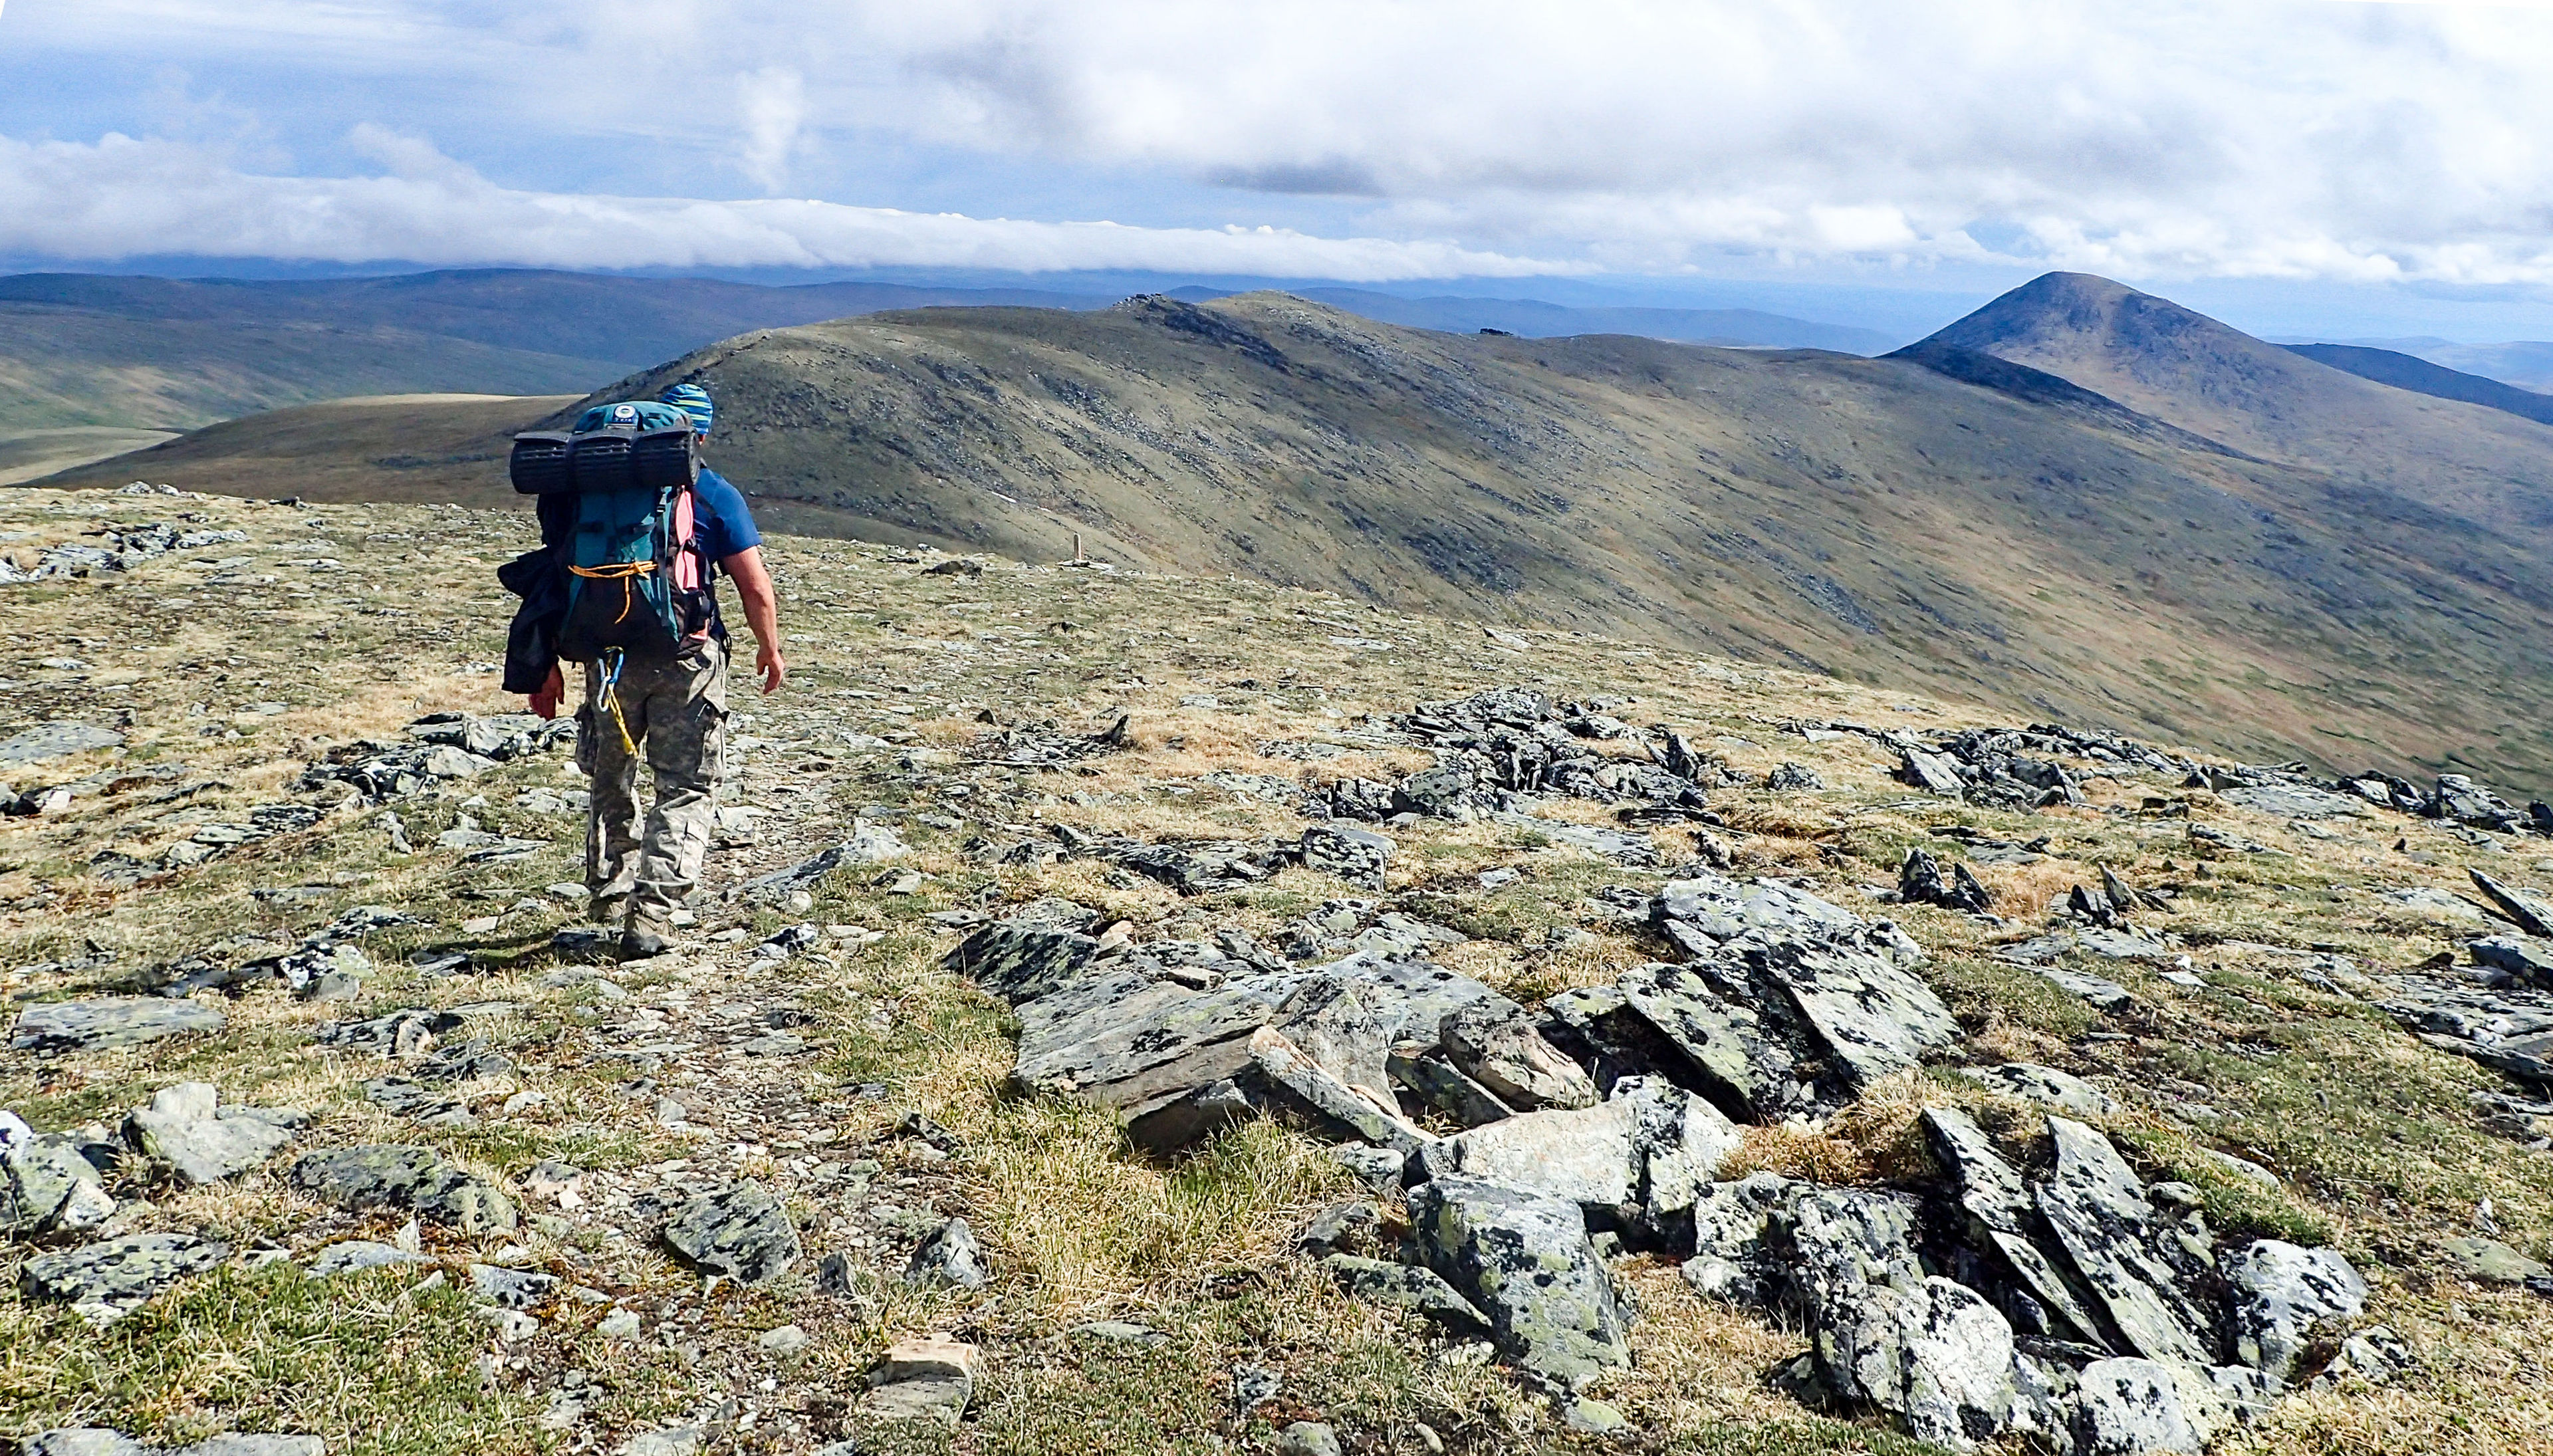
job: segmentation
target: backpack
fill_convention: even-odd
[[[517,492],[541,496],[574,495],[574,526],[559,551],[569,574],[566,611],[557,639],[558,657],[588,663],[611,651],[660,660],[675,656],[685,640],[708,627],[712,613],[706,560],[698,541],[694,488],[701,468],[690,419],[682,410],[652,400],[594,405],[569,432],[528,432],[514,440],[510,471]]]

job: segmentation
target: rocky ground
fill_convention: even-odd
[[[569,739],[493,691],[507,603],[492,582],[528,521],[459,510],[19,492],[0,501],[10,718],[0,728],[0,976],[12,1001],[0,1074],[0,1237],[9,1269],[0,1430],[46,1452],[1902,1450],[2553,1451],[2542,1351],[2553,1331],[2553,868],[2541,813],[2462,780],[2331,779],[1981,716],[1903,695],[1605,641],[1398,616],[1312,593],[788,539],[773,542],[796,673],[783,696],[732,705],[732,778],[709,884],[671,955],[615,966],[578,919],[582,789]]]

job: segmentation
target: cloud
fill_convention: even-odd
[[[500,264],[568,268],[853,268],[929,266],[1040,272],[1122,269],[1378,281],[1460,276],[1525,276],[1576,271],[1583,266],[1467,250],[1439,242],[1320,237],[1276,228],[1147,228],[1100,222],[1023,221],[778,199],[723,201],[524,191],[499,186],[419,138],[364,127],[352,145],[385,169],[371,176],[321,178],[257,175],[235,170],[217,149],[111,135],[95,145],[0,140],[0,254],[107,261],[154,254],[348,263]]]
[[[2253,277],[2553,286],[2553,6],[2284,0],[630,0],[607,9],[559,0],[81,0],[12,17],[0,64],[67,66],[76,56],[180,63],[229,97],[254,93],[229,71],[306,80],[263,87],[273,126],[307,155],[370,123],[428,136],[541,199],[532,212],[626,219],[645,243],[613,246],[603,226],[556,220],[532,240],[586,239],[604,256],[679,251],[868,250],[888,236],[1099,260],[1105,239],[1132,252],[1085,266],[1128,267],[1166,247],[1358,261],[1473,254],[1647,272],[1712,267],[1731,259],[2080,267],[2141,279]],[[1010,190],[1064,218],[1075,179],[1158,203],[1146,221],[1295,224],[1246,245],[1212,226],[1101,229],[1067,222],[940,224],[874,208],[577,197],[599,140],[656,148],[775,193],[820,173],[941,200],[1020,177],[1065,179]],[[246,180],[329,227],[388,229],[387,183],[421,185],[392,168],[390,178]],[[523,229],[473,216],[459,236],[529,252]],[[734,108],[701,104],[702,77],[739,77]],[[379,240],[406,257],[441,245],[425,215],[414,238]]]
[[[800,147],[807,114],[804,80],[799,71],[771,65],[738,77],[737,88],[744,125],[744,144],[740,161],[744,171],[768,193],[778,192],[786,183],[791,156]]]

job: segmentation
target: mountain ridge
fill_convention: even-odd
[[[1537,340],[1404,330],[1273,292],[1192,304],[1152,295],[1091,313],[994,307],[890,313],[732,338],[616,383],[592,398],[648,393],[680,378],[707,382],[722,403],[714,463],[757,495],[756,512],[775,528],[1059,560],[1077,535],[1094,557],[1166,572],[1229,573],[1342,592],[1386,608],[1549,625],[1740,655],[2268,758],[2302,757],[2340,771],[2467,768],[2501,782],[2553,779],[2553,682],[2532,646],[2553,616],[2542,535],[2506,514],[2506,498],[2276,458],[2190,415],[2167,391],[2133,398],[1982,351],[1877,360],[1815,352],[1714,349],[1613,336]],[[2493,411],[2406,395],[2251,341],[2289,369],[2441,410],[2457,426]],[[113,462],[60,481],[118,485],[134,476]]]

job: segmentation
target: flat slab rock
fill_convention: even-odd
[[[741,1181],[690,1199],[677,1210],[664,1231],[666,1242],[698,1267],[749,1286],[765,1285],[783,1275],[802,1253],[796,1229],[780,1199],[759,1184]]]
[[[121,745],[127,740],[122,732],[73,722],[57,722],[27,729],[0,741],[0,766],[34,763],[96,749]]]
[[[147,997],[117,997],[46,1003],[30,1007],[19,1016],[11,1040],[12,1050],[52,1053],[135,1046],[185,1033],[218,1033],[227,1023],[220,1011],[188,1001]]]
[[[1018,1085],[1062,1093],[1125,1114],[1136,1141],[1152,1148],[1177,1147],[1249,1109],[1248,1094],[1233,1084],[1261,1074],[1253,1037],[1271,1027],[1292,1040],[1339,1082],[1386,1092],[1382,1055],[1394,1042],[1408,1036],[1433,1044],[1447,1015],[1485,1001],[1509,1014],[1521,1009],[1480,982],[1425,962],[1357,955],[1310,970],[1239,976],[1203,990],[1121,961],[1096,963],[1018,1006],[1021,1029],[1014,1078]],[[1341,1001],[1353,1006],[1359,1066],[1350,1066],[1342,1045]],[[1037,971],[1014,959],[1001,962],[1030,986],[1049,982],[1059,972],[1051,961]],[[1227,1087],[1231,1108],[1220,1112],[1194,1102]],[[1057,945],[1061,960],[1077,957],[1079,947]]]
[[[130,1235],[74,1249],[42,1255],[28,1261],[22,1272],[21,1282],[29,1293],[118,1314],[129,1311],[187,1277],[218,1267],[230,1257],[229,1245],[184,1234],[166,1233]]]
[[[466,1234],[510,1231],[516,1224],[516,1211],[500,1189],[446,1161],[432,1149],[409,1145],[365,1145],[305,1155],[294,1165],[288,1177],[297,1188],[344,1208],[400,1208],[452,1225]]]
[[[276,1155],[291,1140],[302,1116],[288,1110],[254,1108],[218,1108],[216,1088],[207,1083],[182,1083],[157,1092],[150,1105],[127,1118],[127,1138],[147,1155],[170,1166],[189,1185],[207,1184],[249,1171]]]
[[[108,1428],[65,1428],[46,1432],[31,1439],[25,1449],[28,1456],[325,1456],[326,1446],[320,1436],[223,1434],[182,1448],[166,1448],[144,1445]]]
[[[2099,1087],[2071,1073],[2039,1064],[2014,1063],[1991,1066],[1958,1068],[1960,1074],[1990,1090],[2082,1117],[2106,1117],[2119,1111],[2118,1103]]]

